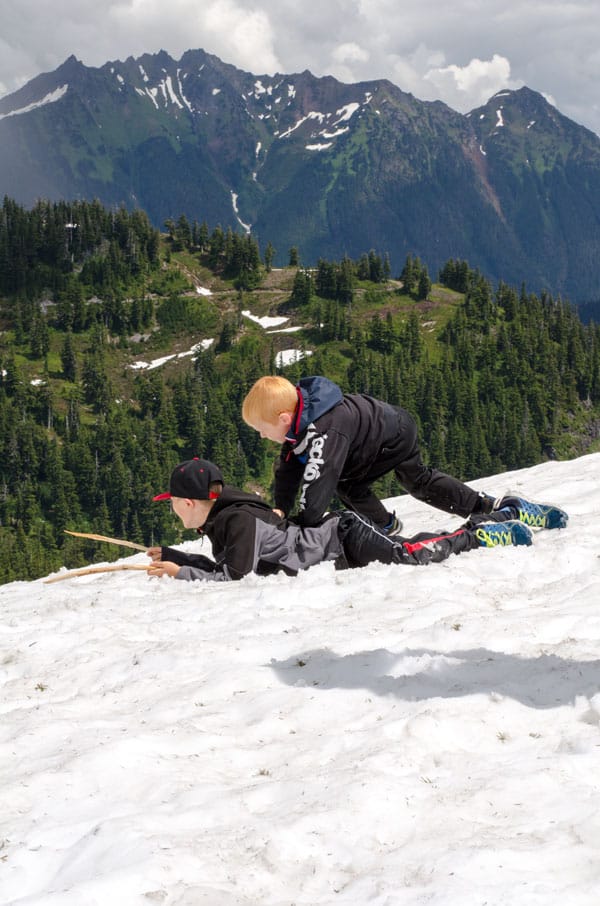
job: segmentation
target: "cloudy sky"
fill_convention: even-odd
[[[77,0],[45,0],[0,0],[0,96],[15,90],[38,73],[52,70],[73,53],[88,66],[164,49],[177,60],[186,49],[201,48],[242,69],[258,74],[292,73],[308,69],[318,76],[330,74],[343,81],[385,78],[422,100],[440,99],[463,113],[486,101],[497,90],[525,85],[541,92],[566,115],[600,134],[600,101],[596,82],[600,67],[600,8],[595,0],[454,0],[453,5],[444,0],[307,0],[168,0]]]

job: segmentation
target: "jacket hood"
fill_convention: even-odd
[[[297,439],[313,421],[333,408],[343,400],[343,393],[337,384],[322,376],[314,376],[301,379],[296,388],[298,396],[298,404],[294,416],[294,420],[286,439],[293,443],[297,441]]]
[[[257,494],[249,493],[230,485],[225,484],[218,498],[215,502],[205,523],[198,531],[199,534],[208,533],[218,515],[223,512],[226,508],[233,507],[247,506],[249,504],[258,509],[272,512],[272,506]]]
[[[234,486],[225,484],[221,493],[212,508],[209,518],[214,514],[229,506],[235,505],[252,503],[253,505],[271,510],[271,505],[265,500],[257,494],[246,492]]]

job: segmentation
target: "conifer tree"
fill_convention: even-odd
[[[419,278],[417,290],[417,299],[422,300],[427,299],[431,290],[432,284],[426,267],[422,267]]]
[[[63,373],[65,380],[72,382],[76,382],[77,373],[76,358],[73,346],[72,334],[69,330],[65,335],[61,352],[61,361]]]
[[[275,255],[275,250],[273,246],[269,240],[265,248],[264,257],[264,264],[266,272],[270,273],[272,269],[273,260]]]

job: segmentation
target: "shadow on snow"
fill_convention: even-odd
[[[481,649],[440,652],[427,649],[409,649],[396,653],[383,649],[378,649],[340,656],[327,648],[304,652],[282,661],[272,660],[269,665],[281,682],[290,685],[312,686],[323,690],[337,688],[364,689],[381,696],[392,695],[408,701],[418,701],[433,698],[453,698],[479,694],[509,697],[533,708],[552,708],[573,704],[577,696],[593,697],[600,689],[600,660],[581,661],[566,659],[550,654],[528,657]]]

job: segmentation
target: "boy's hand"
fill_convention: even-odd
[[[161,559],[161,547],[150,547],[146,552],[149,557],[154,561],[157,561]]]
[[[172,577],[176,577],[181,567],[177,564],[170,561],[164,561],[156,560],[158,561],[153,561],[148,570],[148,577],[154,577],[161,578],[165,575]]]
[[[275,508],[273,508],[273,512],[275,513],[282,518],[284,518],[285,514],[284,513],[281,509]]]

